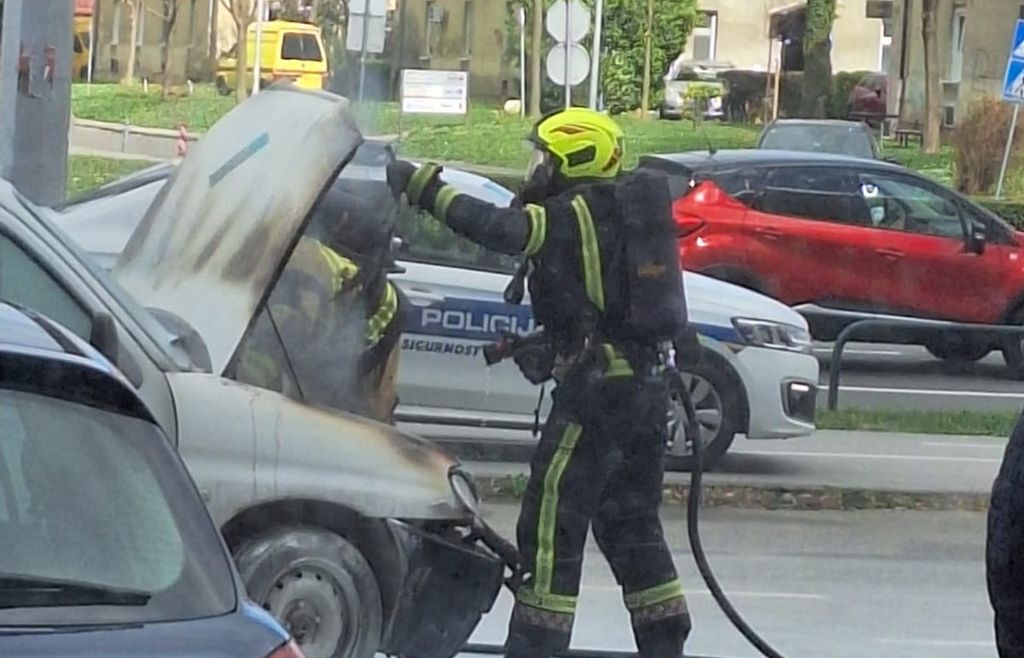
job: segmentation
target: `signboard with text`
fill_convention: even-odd
[[[406,69],[402,71],[401,110],[405,113],[436,114],[466,114],[468,107],[468,73],[464,71]]]

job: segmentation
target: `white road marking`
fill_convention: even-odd
[[[948,448],[946,447],[959,448],[977,448],[1003,450],[1006,448],[1005,443],[1001,443],[997,441],[990,443],[960,443],[951,441],[947,442],[937,441],[925,441],[921,443],[922,446],[939,447]]]
[[[863,459],[901,461],[920,461],[1000,464],[1003,460],[991,458],[963,457],[923,455],[873,454],[861,453],[781,451],[749,451],[740,449],[733,451],[737,454],[774,457],[783,456],[794,457]]]
[[[1014,399],[1024,399],[1024,393],[992,391],[954,390],[942,389],[920,389],[898,388],[851,386],[840,386],[839,390],[848,392],[879,393],[915,395],[936,395],[1003,398]],[[827,391],[827,386],[821,389]]]
[[[877,356],[901,356],[909,353],[892,350],[871,350],[849,349],[843,349],[843,355]],[[833,351],[831,348],[814,348],[815,353],[831,355]]]
[[[727,595],[731,598],[768,598],[810,600],[829,600],[827,596],[818,594],[808,593],[776,592],[760,592],[738,591],[728,590]],[[614,592],[617,597],[621,594],[618,585],[591,585],[583,584],[580,589],[586,591]],[[684,595],[689,596],[694,595],[711,596],[711,591],[704,589],[698,589],[684,588]]]
[[[899,645],[927,646],[946,647],[972,647],[995,648],[995,642],[990,640],[985,641],[957,640],[940,640],[917,638],[874,638],[873,641],[880,644]]]

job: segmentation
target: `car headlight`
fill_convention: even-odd
[[[456,466],[449,471],[449,480],[453,493],[458,501],[469,511],[474,514],[478,514],[479,500],[475,485],[471,477],[460,468]]]
[[[812,350],[811,336],[807,330],[801,327],[772,321],[746,318],[733,318],[732,323],[746,344],[761,347],[810,354]]]

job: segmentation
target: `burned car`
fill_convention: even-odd
[[[352,360],[334,340],[346,333],[340,306],[330,318],[290,324],[284,315],[302,311],[318,279],[288,276],[316,238],[311,219],[319,201],[363,141],[349,114],[347,101],[335,95],[284,88],[269,89],[240,105],[208,131],[161,190],[108,275],[8,183],[0,183],[0,297],[39,310],[90,342],[124,372],[182,455],[234,557],[250,596],[280,619],[309,658],[366,657],[378,652],[441,658],[454,655],[498,595],[504,563],[472,532],[476,512],[472,485],[455,460],[428,442],[384,424],[333,409],[325,387],[351,376]],[[255,345],[263,361],[273,362],[280,386],[257,386],[239,381],[239,371]],[[331,321],[333,333],[318,333],[319,323]]]

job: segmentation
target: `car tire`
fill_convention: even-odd
[[[334,533],[306,527],[276,529],[244,543],[234,555],[238,570],[251,598],[275,616],[293,636],[307,658],[372,658],[380,643],[383,625],[382,602],[377,582],[369,563],[355,546]]]
[[[1024,335],[1018,336],[1008,336],[1003,339],[1002,350],[1005,362],[1012,376],[1020,379],[1024,379]],[[1006,324],[1017,326],[1024,326],[1024,305],[1020,306],[1010,314]]]
[[[987,344],[978,342],[969,338],[959,337],[954,335],[937,339],[929,342],[925,346],[928,352],[940,360],[965,363],[975,362],[987,356],[991,351],[991,347]]]
[[[691,394],[704,440],[704,470],[710,470],[718,463],[730,448],[737,432],[741,430],[745,416],[744,397],[741,393],[741,382],[733,369],[718,355],[705,349],[700,360],[695,366],[688,366],[680,370],[683,380]],[[691,471],[696,464],[693,455],[680,456],[668,455],[666,459],[666,469],[676,471]],[[680,423],[670,420],[671,441],[684,441]],[[675,413],[680,411],[678,403],[674,402]]]

